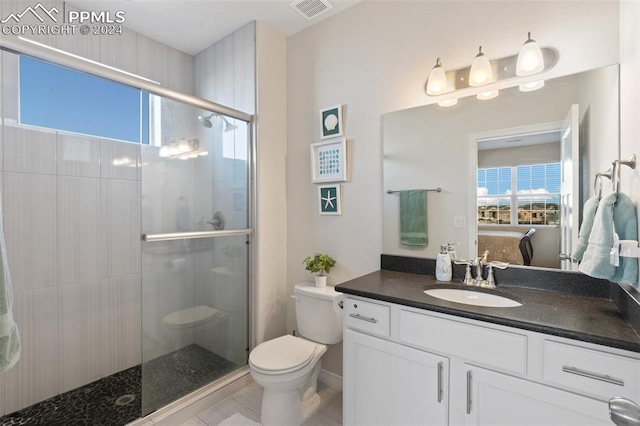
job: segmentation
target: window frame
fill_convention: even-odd
[[[477,226],[521,226],[528,227],[532,226],[547,227],[559,227],[560,225],[558,216],[558,223],[550,224],[546,223],[542,224],[534,223],[520,223],[519,214],[520,210],[519,205],[519,200],[526,198],[532,200],[538,197],[554,197],[560,200],[561,196],[561,192],[549,192],[542,194],[528,194],[524,195],[518,193],[518,168],[522,167],[542,165],[546,166],[553,165],[560,167],[561,162],[553,162],[549,163],[540,163],[528,164],[524,163],[512,166],[476,168],[476,222]],[[503,169],[510,169],[511,185],[509,194],[478,195],[479,183],[478,175],[480,171],[486,171],[492,169],[498,170]],[[509,223],[484,223],[480,221],[480,209],[481,205],[486,206],[486,202],[480,204],[480,200],[485,200],[489,198],[496,198],[497,215],[496,220],[500,221],[500,199],[509,199]],[[545,181],[548,176],[545,169]],[[558,215],[560,209],[559,200],[558,205]],[[533,215],[533,209],[528,209]],[[548,208],[543,211],[548,211]]]

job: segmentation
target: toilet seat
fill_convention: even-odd
[[[250,352],[249,362],[251,367],[260,373],[267,375],[281,375],[296,371],[301,369],[308,365],[313,359],[318,350],[318,344],[300,338],[289,335],[285,335],[268,341],[259,345]]]
[[[170,313],[163,318],[163,322],[168,326],[174,328],[192,327],[205,323],[222,313],[217,309],[203,305],[199,305]]]

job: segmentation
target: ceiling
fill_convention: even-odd
[[[333,7],[309,20],[290,6],[291,0],[73,0],[69,2],[81,10],[92,11],[108,11],[113,13],[120,10],[125,12],[126,21],[123,25],[132,30],[191,55],[196,54],[253,20],[262,21],[288,37],[346,9],[361,0],[328,0]]]
[[[561,130],[552,131],[526,134],[513,135],[488,139],[478,140],[478,151],[495,149],[510,148],[542,144],[556,143],[560,143],[561,137]]]

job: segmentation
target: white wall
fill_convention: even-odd
[[[640,2],[633,0],[623,0],[620,5],[620,49],[621,81],[620,85],[621,97],[621,129],[620,133],[621,143],[621,159],[626,159],[633,154],[640,158],[640,112],[640,83],[638,79],[640,72]],[[626,167],[622,168],[622,190],[629,194],[636,204],[640,203],[640,164],[634,171]],[[636,288],[640,291],[640,284],[636,284]],[[640,208],[639,210],[639,223],[640,221]]]
[[[617,93],[619,84],[619,70],[615,67],[607,67],[580,74],[580,136],[580,146],[582,163],[580,165],[582,192],[586,197],[580,202],[585,203],[588,196],[593,195],[593,185],[595,173],[607,171],[612,166],[612,162],[619,157],[619,123],[620,115],[615,112],[619,109],[619,102],[620,98]],[[611,191],[611,182],[605,179],[603,183],[603,195]]]
[[[619,10],[617,1],[594,1],[590,2],[488,1],[387,1],[383,2],[363,2],[288,39],[288,152],[287,156],[288,234],[288,283],[290,287],[297,282],[312,278],[301,266],[303,257],[318,250],[327,252],[339,262],[329,278],[331,285],[378,269],[382,246],[382,208],[380,116],[386,112],[429,103],[424,88],[427,76],[437,57],[441,57],[445,70],[468,67],[480,44],[490,58],[515,55],[529,30],[540,45],[554,47],[560,53],[557,65],[548,73],[549,77],[565,75],[618,62]],[[343,185],[343,216],[319,216],[317,212],[316,187],[310,183],[309,144],[317,142],[319,132],[318,109],[337,104],[345,104],[345,130],[352,147],[350,160],[351,180]],[[340,347],[325,355],[325,368],[341,374]],[[638,141],[638,127],[626,130]],[[637,70],[637,52],[632,60]]]
[[[288,193],[283,190],[286,186],[287,130],[287,100],[286,96],[288,71],[286,67],[287,59],[287,46],[285,36],[259,21],[256,28],[257,117],[256,127],[257,135],[257,198],[256,249],[255,272],[257,280],[254,310],[255,338],[257,343],[285,334],[287,305],[289,299],[286,264],[288,248],[288,220],[296,212],[289,212],[287,208]]]

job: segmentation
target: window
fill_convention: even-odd
[[[148,144],[148,118],[149,102],[147,93],[135,88],[21,55],[20,60],[20,123],[59,130],[138,143]]]
[[[522,165],[511,167],[502,167],[478,169],[477,176],[477,190],[478,224],[554,225],[559,225],[560,183],[560,163],[548,163],[550,164]]]

